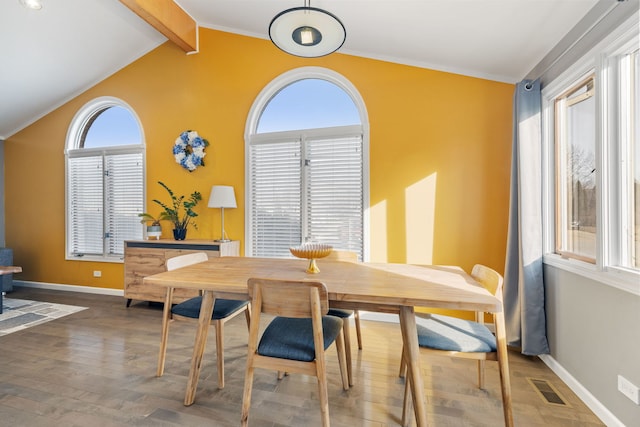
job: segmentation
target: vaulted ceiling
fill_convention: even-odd
[[[377,59],[511,83],[521,80],[600,0],[317,0],[311,6],[326,9],[340,18],[346,28],[347,38],[339,53]],[[85,90],[163,43],[166,38],[117,0],[42,0],[43,8],[38,11],[28,10],[17,0],[1,0],[0,5],[0,139],[5,139]],[[282,10],[303,5],[303,0],[176,0],[197,22],[199,26],[266,39],[270,20]]]

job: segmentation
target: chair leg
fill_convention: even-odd
[[[253,380],[254,369],[252,365],[252,360],[247,360],[247,367],[245,375],[245,381],[243,395],[242,411],[241,420],[241,425],[244,427],[248,426],[249,407],[250,409]]]
[[[402,378],[404,378],[406,375],[406,363],[404,357],[405,356],[404,352],[404,348],[403,346],[401,354],[401,358],[399,372],[398,376]]]
[[[343,323],[343,327],[342,327],[344,339],[345,350],[347,369],[348,378],[348,382],[349,386],[353,386],[352,361],[352,355],[350,337],[350,327],[348,318],[342,319]]]
[[[348,357],[345,357],[345,351],[346,342],[340,334],[336,339],[336,346],[339,364],[343,386],[343,390],[348,390],[351,384],[350,373],[350,368],[348,360],[347,362]],[[350,354],[347,350],[346,354]]]
[[[158,360],[157,373],[155,374],[159,377],[163,375],[166,356],[166,352],[168,340],[169,325],[171,317],[171,305],[173,293],[173,288],[167,288],[165,297],[165,301],[163,311],[161,338]]]
[[[403,402],[402,418],[401,425],[404,427],[408,427],[411,414],[411,397],[410,380],[409,373],[407,370],[405,377],[405,384]]]
[[[245,311],[245,317],[247,325],[248,330],[250,329],[251,315],[251,304],[250,304],[246,306]]]
[[[362,344],[361,329],[359,312],[358,310],[354,310],[354,317],[356,329],[358,345],[358,350],[362,350],[363,347]]]
[[[316,373],[318,384],[318,388],[322,421],[322,427],[330,427],[328,396],[327,378],[326,373],[326,368],[324,358],[324,354],[322,354],[320,358],[316,356]],[[339,334],[338,339],[342,339]],[[343,374],[343,383],[345,379]]]
[[[478,375],[478,385],[479,389],[484,389],[485,377],[485,361],[483,360],[479,360],[477,361]]]
[[[215,327],[216,339],[217,367],[218,373],[218,388],[223,389],[225,384],[224,375],[224,329],[223,322],[220,318],[214,322]]]
[[[512,400],[509,370],[508,356],[504,318],[504,312],[500,312],[495,314],[497,354],[501,386],[503,405],[503,410],[506,427],[513,427],[514,425],[512,410]]]

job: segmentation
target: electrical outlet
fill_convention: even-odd
[[[93,277],[97,277],[97,278],[101,277],[101,271],[93,271]]]
[[[635,403],[636,405],[640,405],[640,391],[638,387],[622,376],[618,374],[618,390],[627,397]]]

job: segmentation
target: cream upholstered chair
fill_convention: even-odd
[[[358,310],[350,310],[330,307],[328,314],[334,316],[342,318],[344,322],[343,329],[343,333],[346,350],[346,358],[348,371],[349,385],[353,385],[351,342],[350,337],[349,318],[353,316],[356,328],[358,347],[361,351],[362,347],[361,328],[359,312]],[[350,251],[333,250],[325,259],[353,262],[358,262],[358,256],[356,252]]]
[[[342,319],[326,315],[328,308],[328,294],[325,286],[322,282],[296,281],[252,278],[248,280],[248,293],[252,298],[252,320],[250,329],[241,421],[243,426],[247,426],[252,392],[254,368],[264,368],[284,372],[300,373],[317,377],[323,427],[329,427],[329,413],[325,355],[326,350],[334,341],[336,345],[343,386],[346,391],[349,387],[345,363],[344,344],[341,332],[343,323]],[[259,341],[260,318],[262,313],[276,315],[263,332]]]
[[[246,318],[248,328],[250,324],[250,310],[248,301],[217,299],[216,297],[212,315],[211,324],[214,325],[216,336],[216,351],[218,378],[218,386],[220,389],[224,388],[224,323],[244,311]],[[185,320],[197,323],[199,318],[202,300],[202,296],[198,296],[172,306],[170,312],[171,318],[177,320]],[[166,266],[168,271],[209,260],[207,254],[203,252],[197,252],[169,258],[166,262]],[[163,321],[163,327],[167,330],[163,330],[158,363],[157,376],[163,376],[166,355],[166,351],[168,339],[168,322]]]
[[[476,312],[476,322],[443,315],[431,314],[424,318],[416,316],[418,339],[421,353],[477,360],[478,368],[478,382],[479,388],[484,388],[484,360],[498,361],[500,375],[504,417],[506,426],[513,426],[511,393],[508,362],[507,358],[501,360],[498,355],[496,337],[484,323],[485,312]],[[491,268],[478,264],[473,267],[471,275],[473,279],[494,295],[495,295],[502,305],[502,297],[503,277]],[[407,426],[409,421],[410,399],[408,378],[405,382],[405,388],[402,425]],[[493,316],[494,330],[504,332],[504,315],[502,310]],[[406,368],[403,357],[401,362],[400,375],[404,375]],[[502,322],[499,328],[496,322]]]

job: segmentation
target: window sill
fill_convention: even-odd
[[[543,263],[581,276],[586,278],[620,290],[628,292],[634,295],[640,296],[640,273],[615,267],[608,267],[603,270],[599,270],[597,266],[579,260],[563,258],[556,254],[545,254],[543,258]]]
[[[124,255],[120,256],[111,257],[89,256],[89,255],[78,257],[80,256],[73,256],[67,255],[65,259],[68,261],[87,261],[92,262],[115,263],[124,263]]]

